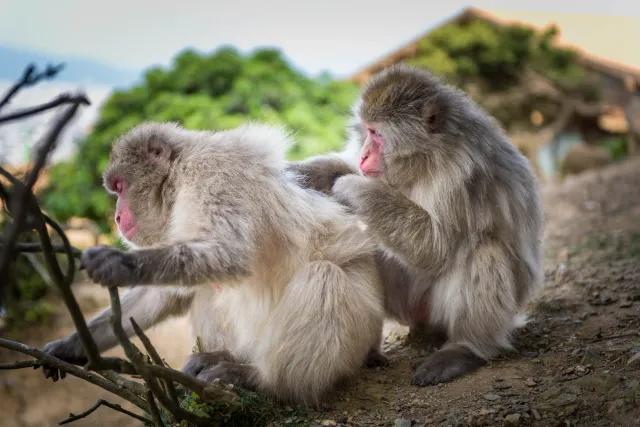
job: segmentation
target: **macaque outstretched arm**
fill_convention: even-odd
[[[122,294],[121,301],[123,327],[128,336],[132,336],[134,331],[129,318],[133,318],[143,330],[148,328],[172,316],[176,316],[186,312],[191,303],[192,297],[188,292],[168,288],[148,287],[135,287]],[[78,334],[74,332],[66,338],[51,342],[44,347],[43,351],[56,357],[71,363],[83,364],[88,361]],[[110,324],[111,308],[103,310],[87,323],[89,330],[100,351],[105,351],[117,346],[117,341]]]
[[[222,282],[239,280],[251,274],[251,257],[249,251],[250,243],[243,243],[243,238],[220,240],[220,242],[192,241],[146,249],[142,249],[125,252],[113,247],[99,246],[86,249],[82,255],[82,263],[91,279],[105,286],[153,285],[196,285],[209,282]]]
[[[350,164],[338,153],[328,153],[300,161],[288,162],[286,168],[288,171],[292,171],[299,176],[299,184],[304,188],[310,188],[322,192],[326,194],[330,194],[333,185],[338,178],[345,175],[358,173],[357,167]]]

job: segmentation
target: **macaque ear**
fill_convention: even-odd
[[[444,126],[448,112],[446,101],[444,100],[442,96],[436,96],[424,104],[423,113],[423,117],[427,126],[429,133],[440,133]]]
[[[161,160],[168,161],[171,156],[171,149],[167,143],[163,141],[158,139],[152,138],[147,141],[147,152],[153,157]]]

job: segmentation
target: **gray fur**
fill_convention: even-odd
[[[292,140],[282,129],[251,124],[223,132],[191,132],[170,124],[147,123],[125,134],[114,146],[104,179],[106,184],[115,176],[124,177],[129,185],[126,196],[137,220],[138,231],[128,243],[133,249],[127,252],[104,246],[86,249],[81,259],[91,278],[106,286],[137,285],[122,296],[123,320],[132,317],[145,329],[169,316],[189,312],[195,334],[201,338],[204,353],[190,358],[184,370],[207,381],[216,378],[270,394],[288,402],[314,404],[341,379],[353,374],[362,367],[372,348],[379,346],[384,314],[382,287],[375,266],[375,242],[360,229],[355,216],[347,214],[343,206],[319,193],[299,187],[299,176],[285,170],[285,153]],[[88,323],[101,351],[113,347],[116,343],[107,321],[109,314],[108,308]],[[76,334],[45,347],[57,357],[83,356]],[[133,334],[130,322],[125,321],[126,332]]]
[[[355,166],[364,138],[363,122],[377,125],[385,141],[383,177],[375,179],[353,174],[338,178],[332,189],[333,196],[356,211],[381,247],[377,262],[385,287],[387,315],[415,328],[426,325],[447,330],[448,344],[417,367],[413,380],[418,386],[446,381],[476,369],[502,349],[511,348],[510,337],[515,328],[522,324],[522,312],[541,282],[542,227],[543,217],[537,182],[528,162],[508,140],[499,125],[464,93],[444,83],[426,71],[403,66],[394,66],[371,78],[363,88],[361,96],[355,104],[349,129],[350,137],[343,153],[330,155],[343,157],[348,165]],[[325,155],[308,160],[318,176]],[[334,174],[334,166],[326,162],[327,174]]]

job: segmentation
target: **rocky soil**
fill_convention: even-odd
[[[640,164],[640,159],[581,175],[543,189],[546,218],[546,272],[544,289],[530,307],[530,322],[518,335],[513,352],[505,354],[477,372],[449,383],[423,388],[410,386],[411,364],[425,352],[406,338],[406,329],[391,324],[385,346],[391,361],[390,367],[363,371],[360,377],[340,387],[323,410],[309,412],[300,420],[293,415],[301,412],[292,408],[291,424],[363,426],[634,426],[640,424]],[[44,380],[40,371],[0,371],[0,426],[51,426],[66,418],[69,412],[80,413],[101,398],[120,403],[106,392],[72,377],[56,383]],[[179,368],[192,346],[186,321],[178,318],[157,327],[148,335],[171,366]],[[73,328],[65,311],[52,327],[42,327],[20,332],[19,340],[40,347],[48,341],[68,334]],[[99,286],[83,285],[74,290],[88,316],[107,304],[108,296]],[[92,425],[124,427],[137,424],[123,415],[102,408],[86,419],[76,422],[75,426]],[[0,361],[11,361],[24,359],[1,350]],[[109,354],[123,354],[117,348]]]

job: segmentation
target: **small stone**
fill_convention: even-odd
[[[537,385],[536,381],[532,378],[527,378],[525,381],[525,385],[529,387],[535,387]]]
[[[403,419],[396,419],[394,422],[394,427],[410,427],[412,426],[412,422],[411,420]]]
[[[333,426],[337,425],[336,421],[334,420],[327,419],[322,421],[321,425],[326,426]]]
[[[531,412],[531,414],[535,420],[541,420],[541,418],[540,414],[536,409],[532,409]]]
[[[508,384],[503,383],[499,383],[494,385],[493,388],[497,390],[505,390],[511,388],[512,386]]]
[[[522,355],[526,357],[536,357],[538,356],[538,352],[536,351],[526,351],[522,352]]]
[[[521,414],[517,413],[507,415],[504,419],[505,425],[510,426],[515,426],[519,425],[521,416]]]
[[[341,424],[345,424],[349,421],[348,420],[347,416],[342,416],[338,418],[337,419],[337,423]]]
[[[632,306],[633,304],[633,302],[631,301],[622,301],[619,306],[622,308],[628,308]]]
[[[640,352],[636,352],[627,362],[627,366],[631,366],[640,365]]]
[[[496,394],[489,393],[482,396],[487,400],[491,401],[495,401],[500,399],[500,396]]]

